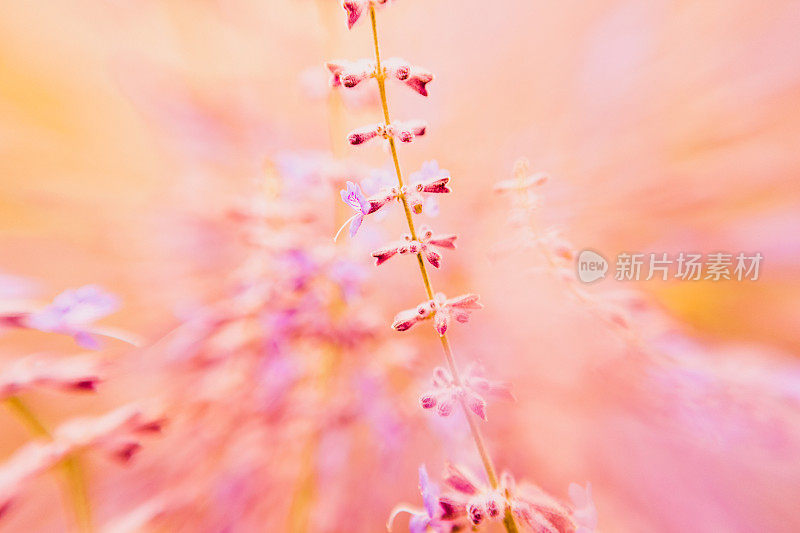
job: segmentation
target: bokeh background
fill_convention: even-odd
[[[461,418],[440,420],[415,405],[441,355],[427,325],[403,335],[388,331],[392,315],[424,299],[414,264],[401,257],[378,269],[371,266],[368,247],[400,232],[398,212],[381,222],[368,221],[357,239],[328,245],[345,214],[338,203],[337,182],[389,163],[379,146],[345,147],[348,129],[380,119],[379,105],[366,91],[355,105],[327,92],[322,66],[327,59],[370,57],[372,36],[363,22],[348,32],[336,1],[102,1],[0,2],[0,299],[48,301],[63,289],[95,282],[121,297],[123,308],[103,322],[135,333],[144,340],[139,349],[109,341],[98,356],[111,365],[98,394],[73,397],[36,390],[24,393],[32,407],[52,425],[81,413],[98,413],[128,400],[160,399],[170,424],[126,467],[86,454],[89,492],[98,529],[122,531],[121,519],[138,510],[132,531],[381,531],[395,502],[419,502],[415,474],[421,462],[437,473],[446,459],[479,466]],[[800,482],[800,306],[800,156],[796,147],[800,127],[800,3],[793,1],[605,1],[587,2],[401,0],[378,13],[383,52],[429,67],[436,75],[427,100],[395,84],[388,91],[394,117],[428,119],[429,133],[399,154],[407,173],[433,158],[453,175],[454,194],[442,199],[436,229],[459,232],[459,251],[448,253],[433,282],[448,293],[478,292],[487,308],[452,332],[459,360],[481,360],[493,376],[514,382],[517,404],[490,406],[486,432],[497,463],[563,499],[569,483],[591,481],[603,531],[798,531],[796,505]],[[214,335],[184,326],[209,309],[238,316],[242,302],[227,297],[254,253],[231,209],[261,193],[264,183],[291,189],[301,174],[315,176],[302,194],[264,195],[266,204],[292,213],[278,222],[267,216],[266,235],[288,235],[295,250],[353,261],[367,307],[344,300],[335,310],[334,333],[367,316],[375,330],[366,346],[338,338],[321,348],[314,320],[294,328],[285,363],[294,370],[251,372],[274,358],[270,346],[282,329],[256,320]],[[765,259],[756,282],[602,282],[586,289],[593,303],[574,298],[535,250],[508,252],[510,200],[492,194],[493,183],[507,178],[520,155],[552,176],[533,215],[541,226],[554,227],[575,246],[614,256],[620,252],[761,252]],[[34,479],[0,523],[0,531],[63,531],[70,527],[55,474]],[[78,352],[72,341],[28,331],[5,331],[0,338],[3,362],[37,351]],[[284,280],[302,266],[280,263],[273,247],[258,248],[258,267],[250,275],[287,297],[300,289]],[[0,453],[9,456],[31,438],[12,416],[1,417]],[[596,310],[619,302],[620,290],[637,301],[626,327],[610,326]],[[186,371],[188,344],[215,355]],[[297,227],[292,216],[308,210],[315,222]],[[274,311],[280,298],[263,296],[262,306]],[[270,411],[276,394],[291,407]]]

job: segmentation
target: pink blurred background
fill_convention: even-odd
[[[800,155],[796,147],[800,126],[800,2],[724,1],[475,2],[401,0],[378,12],[383,51],[426,66],[436,74],[427,99],[394,86],[389,95],[394,116],[429,120],[426,138],[400,150],[407,173],[434,158],[453,175],[454,193],[442,200],[436,227],[459,232],[459,246],[433,278],[447,293],[478,292],[486,306],[467,327],[454,328],[452,340],[462,361],[481,360],[494,375],[513,382],[517,403],[490,407],[486,433],[498,464],[563,499],[569,482],[592,482],[601,531],[791,532],[800,530],[796,507],[800,489],[800,306]],[[96,395],[71,397],[33,391],[25,398],[52,425],[80,413],[99,413],[124,401],[159,398],[169,422],[162,437],[149,440],[132,465],[120,466],[86,454],[88,486],[98,530],[123,531],[118,521],[161,494],[171,502],[132,531],[381,531],[395,502],[418,502],[416,471],[421,462],[437,473],[446,459],[479,466],[461,420],[437,420],[416,408],[417,397],[441,355],[430,331],[384,332],[378,364],[366,348],[352,356],[345,345],[334,371],[317,375],[321,362],[303,363],[288,410],[268,414],[233,408],[251,392],[276,383],[249,381],[251,367],[226,362],[225,378],[177,369],[162,342],[186,317],[224,298],[231,278],[250,253],[226,213],[289,153],[332,152],[335,159],[380,167],[390,160],[378,147],[345,147],[346,131],[379,118],[377,102],[352,111],[315,94],[313,73],[328,59],[368,57],[372,50],[368,24],[347,31],[340,6],[329,0],[100,2],[54,0],[45,4],[4,2],[0,22],[0,273],[30,279],[28,295],[44,303],[64,289],[96,282],[123,299],[121,311],[104,321],[145,338],[140,350],[108,342],[100,357],[111,362],[109,376]],[[604,252],[760,252],[765,256],[758,282],[604,282],[586,289],[599,297],[618,289],[635,291],[649,310],[633,317],[634,345],[568,294],[535,253],[494,254],[507,235],[508,201],[490,194],[495,182],[508,178],[519,155],[551,175],[536,217],[559,228],[575,246]],[[368,300],[381,324],[424,296],[412,262],[398,259],[377,270],[346,241],[334,249],[365,266]],[[70,528],[53,475],[26,486],[21,502],[0,522],[9,531],[61,531]],[[23,330],[0,335],[2,361],[36,351],[76,352],[72,342]],[[308,199],[322,219],[300,243],[327,243],[343,219],[334,188]],[[366,410],[332,431],[324,424],[341,402],[375,405],[381,423],[394,416],[397,427],[382,433]],[[30,438],[14,419],[3,415],[0,453],[8,457]],[[225,357],[259,334],[248,330],[219,335],[213,348]],[[366,367],[382,389],[352,389]],[[374,226],[395,235],[403,222],[396,213]],[[8,281],[0,297],[11,301],[25,284]],[[301,335],[291,357],[311,357]],[[368,245],[369,233],[356,238],[355,247]]]

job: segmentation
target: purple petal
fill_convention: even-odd
[[[430,481],[425,465],[424,464],[419,467],[419,486],[420,492],[423,497],[425,508],[430,518],[435,518],[438,510],[438,506],[439,490],[438,486]]]
[[[359,214],[358,216],[354,217],[350,224],[349,233],[351,237],[355,236],[362,223],[364,218],[363,214]]]

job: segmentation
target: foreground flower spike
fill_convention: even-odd
[[[410,234],[403,235],[404,241],[393,243],[372,252],[372,256],[376,258],[376,265],[380,265],[395,255],[400,254],[421,254],[427,259],[430,264],[436,268],[440,267],[441,255],[429,248],[430,245],[445,248],[454,249],[457,235],[453,234],[445,235],[434,235],[430,229],[422,228],[417,240],[412,239]]]
[[[475,389],[480,386],[488,392],[495,388],[510,396],[510,391],[487,380],[477,380],[469,387],[458,372],[455,355],[446,333],[451,321],[467,322],[472,311],[482,307],[476,294],[467,294],[450,299],[436,292],[431,282],[426,261],[438,269],[442,257],[428,246],[451,248],[455,245],[455,235],[434,235],[429,230],[417,231],[413,214],[435,215],[435,200],[422,195],[429,193],[450,193],[450,176],[434,162],[428,162],[407,181],[403,178],[396,140],[407,143],[426,133],[427,127],[424,122],[392,122],[387,98],[386,79],[397,79],[426,97],[428,84],[434,78],[431,73],[398,58],[381,62],[376,6],[385,4],[388,0],[346,0],[343,4],[350,28],[368,11],[373,38],[375,65],[374,77],[377,83],[384,123],[355,129],[348,137],[349,144],[359,145],[381,136],[387,141],[397,180],[390,194],[401,202],[409,232],[404,242],[387,246],[372,253],[379,265],[393,256],[404,253],[416,253],[427,300],[415,308],[397,313],[391,328],[400,331],[408,330],[420,321],[432,318],[451,375],[439,369],[438,390],[422,399],[423,407],[436,409],[439,414],[445,416],[451,413],[456,403],[460,404],[491,489],[496,492],[501,489],[499,478],[480,428],[473,417],[486,418],[484,398]],[[426,513],[401,508],[392,513],[392,518],[402,510],[412,512],[411,533],[460,531],[470,525],[465,519],[451,514],[440,500],[439,510],[430,509],[426,498]],[[501,517],[507,533],[519,533],[514,511],[501,500],[484,501],[470,508],[470,520],[475,525],[486,517]],[[332,72],[341,84],[358,84],[368,75],[365,67],[336,64]],[[420,469],[420,486],[425,496],[428,483],[427,473]],[[363,201],[349,204],[363,212]]]
[[[434,298],[420,304],[416,308],[402,311],[395,316],[392,326],[396,331],[406,331],[421,321],[433,318],[435,328],[440,336],[445,334],[452,319],[465,324],[469,319],[471,312],[484,307],[479,302],[479,296],[474,294],[467,294],[449,299],[442,293],[437,293]]]
[[[514,397],[511,391],[510,384],[497,381],[491,381],[478,375],[478,366],[473,364],[465,373],[462,385],[458,385],[449,371],[442,367],[435,367],[433,374],[433,389],[424,393],[420,397],[420,404],[423,409],[431,409],[436,408],[436,413],[441,416],[449,416],[453,408],[459,401],[463,401],[475,415],[485,421],[487,420],[486,411],[487,402],[482,395],[489,396],[504,400],[514,401]]]
[[[352,145],[358,145],[380,136],[386,139],[395,138],[401,142],[408,143],[412,142],[416,137],[424,135],[428,125],[423,121],[414,120],[410,121],[393,123],[389,125],[379,124],[362,127],[351,131],[347,138],[348,142]]]
[[[100,380],[97,362],[84,357],[60,358],[38,355],[27,357],[14,362],[0,374],[0,401],[32,387],[45,387],[69,391],[94,391]]]

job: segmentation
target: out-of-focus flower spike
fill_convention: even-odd
[[[440,366],[434,367],[432,382],[434,386],[442,388],[450,386],[452,384],[453,380],[452,376],[448,370]]]
[[[0,374],[0,399],[6,398],[30,387],[41,386],[62,389],[68,391],[94,391],[100,380],[98,362],[83,357],[63,358],[58,358],[43,356],[31,356],[13,363]]]
[[[495,184],[494,189],[495,192],[500,194],[512,192],[519,192],[544,185],[549,179],[549,174],[542,172],[533,173],[535,174],[500,181]]]

